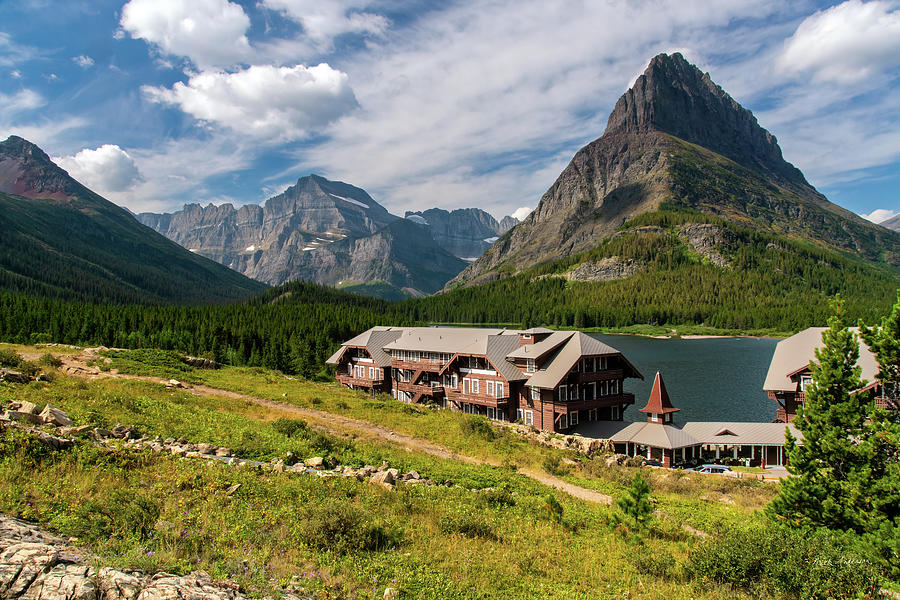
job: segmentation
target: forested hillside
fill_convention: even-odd
[[[636,324],[702,324],[723,329],[793,331],[824,322],[828,315],[827,298],[839,293],[846,297],[849,317],[873,319],[888,309],[900,284],[900,272],[886,265],[882,267],[802,242],[739,227],[720,218],[672,205],[664,205],[656,212],[645,214],[625,224],[618,233],[591,250],[480,286],[458,289],[443,295],[407,301],[403,306],[410,317],[433,322],[485,322],[566,327],[618,327]]]
[[[327,287],[298,282],[265,293],[248,304],[198,307],[122,305],[95,305],[0,293],[0,340],[17,343],[54,342],[84,345],[101,345],[126,348],[155,348],[205,356],[233,365],[262,366],[313,378],[324,366],[324,360],[341,342],[376,324],[412,324],[406,314],[388,302],[344,293]]]

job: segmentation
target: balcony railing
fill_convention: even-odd
[[[397,381],[395,384],[396,389],[414,394],[421,393],[427,395],[434,395],[443,394],[444,390],[444,386],[432,386],[429,384],[415,384],[408,382]]]
[[[875,407],[878,408],[892,410],[896,410],[900,409],[900,399],[887,397],[882,396],[882,397],[875,397]]]
[[[405,361],[392,358],[391,365],[393,369],[423,370],[431,372],[438,372],[446,363],[446,361],[444,362],[428,360],[412,361]]]
[[[623,393],[621,394],[603,396],[590,400],[582,400],[554,401],[554,407],[564,411],[573,410],[579,410],[634,404],[634,395],[630,393]]]
[[[447,399],[454,402],[462,402],[487,406],[499,407],[508,405],[510,401],[509,395],[497,397],[486,394],[480,394],[465,393],[459,390],[447,387],[446,392]]]
[[[611,369],[598,372],[579,372],[571,374],[577,376],[576,378],[578,383],[582,384],[607,380],[618,380],[623,378],[623,369]]]
[[[345,374],[337,374],[336,378],[342,385],[351,385],[367,387],[381,386],[385,383],[385,379],[377,379],[361,378]]]

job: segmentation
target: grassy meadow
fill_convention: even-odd
[[[179,438],[231,448],[238,456],[260,460],[321,456],[355,467],[386,461],[403,472],[413,470],[440,485],[398,485],[393,491],[351,478],[324,478],[186,459],[144,451],[96,447],[85,439],[70,450],[52,452],[14,429],[0,435],[0,512],[40,522],[90,548],[107,565],[182,573],[200,569],[261,597],[295,589],[313,591],[321,598],[381,598],[385,587],[399,588],[402,598],[440,599],[471,598],[633,598],[702,599],[768,597],[769,588],[716,583],[693,566],[709,554],[707,542],[726,532],[765,524],[760,510],[775,495],[778,485],[665,470],[612,466],[565,451],[541,447],[473,416],[413,406],[259,368],[196,369],[169,364],[170,355],[146,351],[111,354],[110,368],[197,383],[287,403],[285,407],[264,405],[241,398],[200,396],[152,382],[124,379],[83,379],[51,373],[51,381],[17,385],[0,383],[0,408],[18,400],[57,406],[69,413],[75,424],[109,428],[117,424],[134,425],[142,435]],[[654,512],[644,531],[627,527],[618,507],[586,502],[547,487],[516,471],[526,468],[546,471],[580,486],[621,498],[637,471],[649,481]],[[438,444],[489,465],[442,459],[333,425],[326,417],[298,421],[292,405],[359,419]],[[43,352],[19,346],[16,351]]]

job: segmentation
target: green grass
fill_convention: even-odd
[[[52,453],[10,433],[0,439],[0,511],[47,523],[51,529],[79,539],[115,566],[179,572],[201,569],[260,593],[288,583],[292,575],[305,574],[303,586],[313,590],[365,598],[380,597],[384,587],[397,586],[409,598],[550,598],[624,597],[717,598],[735,597],[728,590],[697,587],[681,573],[694,539],[675,520],[662,515],[644,542],[656,552],[671,558],[666,578],[659,577],[652,565],[635,559],[641,552],[615,526],[612,509],[578,501],[550,490],[506,468],[474,466],[412,453],[387,445],[313,433],[287,437],[271,424],[281,413],[242,400],[197,397],[152,383],[124,380],[87,381],[60,377],[53,382],[0,387],[0,403],[27,398],[39,404],[50,402],[68,411],[77,425],[135,424],[142,433],[227,445],[249,456],[265,459],[292,451],[302,456],[327,453],[350,465],[383,460],[462,487],[399,487],[392,492],[355,480],[318,478],[234,468],[149,453],[97,449],[84,442],[71,451]],[[351,531],[384,531],[388,544],[376,550],[325,547],[318,541],[338,527]],[[343,521],[326,519],[318,507],[339,501],[350,509]],[[545,509],[547,493],[554,493],[564,509],[561,525]],[[498,489],[493,494],[469,490],[487,487]],[[236,483],[241,486],[231,497],[224,492]]]

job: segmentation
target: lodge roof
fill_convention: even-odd
[[[828,328],[822,327],[811,327],[777,343],[764,384],[763,389],[767,391],[797,391],[797,382],[790,380],[792,376],[808,368],[810,361],[815,360],[814,350],[823,346],[822,333]],[[876,359],[866,344],[860,341],[860,355],[857,363],[862,369],[861,377],[866,380],[873,381],[879,371]],[[853,332],[858,332],[858,328],[851,328]]]
[[[653,414],[665,414],[679,411],[680,409],[674,407],[671,403],[666,388],[659,371],[657,371],[649,399],[647,405],[638,411]]]
[[[398,338],[404,332],[404,328],[376,326],[343,343],[340,349],[326,360],[326,364],[337,364],[345,351],[350,347],[365,347],[376,363],[381,367],[388,367],[391,363],[390,354],[384,351],[385,346]]]
[[[396,339],[385,345],[385,350],[401,350],[434,352],[454,354],[467,354],[486,355],[489,336],[506,336],[515,340],[518,346],[518,331],[502,329],[451,328],[437,327],[410,327],[402,328],[403,334]]]
[[[780,423],[736,422],[689,422],[681,426],[648,422],[637,422],[633,423],[610,421],[596,421],[584,424],[578,428],[579,432],[586,437],[611,440],[616,443],[632,443],[667,449],[676,449],[687,447],[705,445],[744,445],[777,446],[784,445],[786,440],[785,431],[789,430],[798,441],[802,442],[802,433],[792,425]]]
[[[596,339],[581,332],[556,332],[568,335],[564,344],[542,369],[537,370],[526,383],[528,387],[550,389],[556,387],[582,357],[587,356],[622,355],[618,350]],[[631,372],[626,369],[625,377],[644,377],[622,356],[624,361]],[[524,346],[513,352],[509,355],[518,357],[522,349],[529,346]],[[551,335],[548,339],[532,346],[538,346],[554,337]]]

